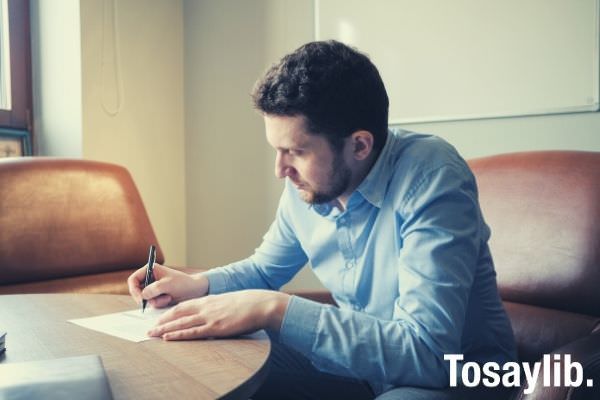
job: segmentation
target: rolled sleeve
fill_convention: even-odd
[[[295,296],[292,296],[288,304],[284,317],[279,335],[280,342],[291,347],[304,354],[308,354],[312,352],[312,348],[315,342],[316,334],[320,316],[322,305],[318,303]]]
[[[215,268],[203,273],[208,280],[209,284],[209,294],[218,294],[223,293],[229,291],[228,287],[228,283],[227,272],[222,269],[224,268]]]

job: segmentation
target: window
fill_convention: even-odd
[[[0,0],[0,147],[3,141],[15,140],[16,138],[22,142],[22,155],[30,153],[31,148],[30,143],[32,131],[32,104],[31,71],[30,33],[29,14],[29,1],[19,0]]]
[[[0,109],[5,110],[11,110],[10,70],[10,50],[9,41],[8,18],[8,0],[2,0],[0,3]]]

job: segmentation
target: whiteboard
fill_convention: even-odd
[[[390,123],[404,123],[590,111],[599,110],[599,0],[315,0],[315,35],[318,40],[335,39],[351,45],[368,54],[381,73],[390,99]]]

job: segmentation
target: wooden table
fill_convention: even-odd
[[[135,343],[104,334],[66,322],[70,319],[87,317],[137,308],[130,296],[85,294],[29,294],[0,296],[0,330],[6,330],[6,352],[0,356],[0,364],[93,354],[100,355],[115,399],[207,399],[222,398],[226,399],[247,398],[253,393],[264,379],[267,372],[267,360],[270,350],[270,343],[264,332],[233,339],[172,342],[153,340]]]

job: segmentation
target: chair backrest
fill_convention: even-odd
[[[31,157],[4,159],[0,160],[0,284],[19,283],[129,269],[144,265],[147,260],[149,244],[158,244],[140,195],[129,173],[125,168],[112,164],[76,159]],[[159,246],[156,259],[162,263],[164,258]]]
[[[598,329],[600,318],[600,152],[540,151],[499,155],[471,160],[469,163],[477,179],[481,206],[486,220],[492,231],[490,245],[495,262],[500,293],[507,307],[519,347],[520,357],[525,360],[536,359],[542,354]]]

